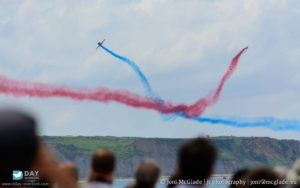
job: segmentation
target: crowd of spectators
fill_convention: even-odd
[[[93,155],[91,161],[91,169],[87,179],[83,183],[79,183],[78,170],[74,164],[70,163],[60,163],[56,161],[39,139],[37,135],[37,122],[32,116],[20,111],[12,110],[0,110],[0,149],[1,153],[0,158],[0,187],[53,187],[74,188],[78,187],[89,188],[109,188],[113,186],[114,174],[116,167],[116,157],[111,151],[99,148]],[[161,170],[154,160],[148,159],[142,160],[137,167],[134,176],[136,180],[125,187],[129,188],[154,188],[160,182],[164,182],[166,187],[183,188],[190,188],[205,187],[210,180],[217,160],[217,151],[213,143],[207,138],[194,138],[180,147],[177,158],[177,167],[175,172],[168,178],[161,176]],[[232,188],[265,187],[275,187],[279,188],[284,187],[299,187],[300,183],[300,161],[298,159],[290,170],[285,167],[273,169],[266,167],[262,167],[250,169],[241,169],[234,173],[228,180],[228,187]],[[12,181],[12,175],[17,177],[21,174],[12,174],[15,169],[24,172],[33,173],[37,177],[30,179],[20,179],[20,181]],[[158,181],[164,177],[165,181]]]

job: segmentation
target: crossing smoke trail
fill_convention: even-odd
[[[112,102],[112,101],[120,103],[131,107],[148,109],[157,111],[164,114],[171,114],[182,113],[188,116],[191,116],[195,114],[198,116],[201,115],[202,111],[198,111],[194,107],[194,105],[178,104],[174,104],[170,101],[163,101],[165,102],[157,106],[157,101],[151,98],[142,96],[139,95],[126,90],[111,90],[107,88],[86,88],[72,89],[65,86],[59,86],[43,83],[35,83],[24,81],[13,80],[0,75],[0,93],[17,97],[27,96],[28,97],[48,98],[53,97],[67,98],[79,101],[85,100],[89,100],[104,103]],[[189,109],[191,107],[194,109]],[[202,107],[202,109],[206,107]]]
[[[57,86],[49,84],[41,83],[33,83],[24,81],[20,81],[9,79],[3,76],[0,76],[0,93],[17,97],[25,96],[30,97],[36,97],[43,98],[56,97],[69,98],[75,100],[90,100],[99,102],[106,103],[114,101],[131,107],[148,109],[155,110],[163,114],[173,114],[182,113],[185,117],[200,116],[204,112],[207,107],[211,106],[216,103],[221,91],[224,84],[233,72],[238,62],[239,57],[246,49],[245,47],[237,56],[233,58],[229,68],[223,77],[216,91],[212,97],[201,98],[192,105],[180,104],[174,104],[170,101],[157,102],[158,100],[148,97],[141,96],[137,94],[130,92],[126,90],[111,90],[107,88],[94,88],[96,89],[86,88],[72,89],[65,86]]]
[[[248,127],[263,127],[271,129],[276,131],[281,130],[289,130],[300,131],[300,122],[296,120],[279,120],[272,117],[265,117],[248,119],[246,118],[233,118],[227,119],[199,117],[195,116],[188,116],[183,113],[178,113],[174,115],[181,117],[194,120],[198,122],[204,123],[219,124],[229,125],[233,127],[243,128]],[[203,106],[200,104],[204,104],[208,101],[213,104],[218,100],[221,91],[224,84],[233,72],[237,65],[240,55],[248,48],[244,48],[236,57],[234,57],[227,71],[221,80],[221,81],[214,94],[209,95],[208,98],[204,98],[199,100],[198,102],[194,103],[194,108],[200,108]],[[146,77],[135,63],[127,58],[121,56],[117,54],[103,46],[101,46],[103,49],[115,57],[128,64],[138,75],[146,90],[149,97],[158,96],[152,89]],[[194,110],[191,104],[190,109],[191,111]],[[164,102],[161,99],[160,103]],[[204,108],[202,112],[205,110]]]
[[[56,97],[67,98],[79,101],[84,100],[88,100],[106,103],[114,101],[131,107],[148,109],[155,110],[163,114],[173,114],[182,113],[185,117],[199,116],[203,113],[206,108],[212,105],[216,102],[218,98],[223,85],[232,73],[238,62],[240,55],[244,52],[245,48],[233,59],[230,66],[228,70],[221,81],[219,86],[212,99],[208,98],[204,98],[200,99],[193,104],[189,105],[183,103],[179,104],[174,104],[170,101],[157,102],[158,100],[148,97],[141,96],[137,94],[130,92],[126,90],[111,90],[107,88],[86,88],[72,89],[65,86],[59,86],[43,83],[35,83],[24,81],[13,80],[0,75],[0,93],[17,97],[25,96],[30,97],[36,97],[43,98]]]
[[[170,101],[157,102],[157,100],[150,97],[146,97],[124,90],[111,90],[107,88],[86,88],[72,89],[65,86],[59,86],[42,83],[35,83],[23,81],[19,81],[10,79],[0,75],[0,93],[17,97],[23,97],[21,96],[44,98],[56,97],[67,98],[79,101],[85,100],[98,101],[96,102],[106,103],[114,101],[131,107],[155,110],[163,114],[174,114],[178,116],[191,119],[200,122],[205,122],[215,124],[223,124],[241,128],[242,127],[265,127],[274,130],[289,130],[300,131],[300,122],[296,120],[279,120],[272,117],[256,118],[252,119],[230,118],[230,120],[199,117],[204,111],[208,107],[217,102],[223,86],[234,70],[237,65],[239,57],[246,49],[245,47],[238,55],[234,57],[227,71],[222,78],[215,92],[207,97],[200,99],[193,104],[192,105],[180,104],[175,105]],[[140,71],[140,75],[143,75],[143,80],[147,81],[148,85],[148,94],[153,96],[154,94],[145,76]],[[137,66],[135,66],[137,71],[138,73],[139,70]]]
[[[81,88],[75,89],[64,86],[60,86],[49,84],[14,80],[0,75],[0,93],[11,96],[20,97],[55,98],[67,98],[78,101],[88,100],[102,103],[117,102],[135,108],[140,108],[158,111],[163,114],[174,114],[200,122],[219,123],[236,127],[254,127],[261,126],[276,130],[291,130],[300,131],[300,122],[291,120],[277,120],[273,118],[263,118],[253,121],[254,120],[242,122],[240,119],[233,119],[229,120],[221,119],[203,118],[199,116],[204,112],[206,108],[217,102],[223,86],[234,70],[237,65],[239,57],[246,49],[245,47],[238,55],[234,57],[227,71],[222,78],[215,92],[208,96],[200,99],[193,104],[189,105],[183,103],[179,104],[174,104],[170,101],[159,102],[155,99],[150,97],[141,96],[126,90],[112,90],[103,87],[93,88]]]
[[[196,114],[202,114],[205,110],[208,107],[213,105],[217,102],[223,87],[226,81],[227,81],[234,71],[238,63],[238,61],[241,55],[247,48],[247,47],[243,49],[232,59],[232,60],[228,69],[222,78],[217,88],[214,93],[210,93],[207,97],[202,98],[192,105],[186,110],[184,115],[188,117],[193,116],[199,116]],[[99,46],[103,48],[103,49],[115,57],[128,64],[138,75],[146,90],[149,97],[155,96],[155,94],[150,85],[146,77],[135,63],[127,58],[121,56],[115,53],[102,45]],[[159,105],[163,105],[163,101],[161,100],[160,99]]]
[[[145,88],[147,96],[148,96],[155,99],[157,102],[157,106],[159,107],[164,102],[160,97],[159,95],[155,93],[150,84],[148,80],[144,74],[138,66],[138,65],[129,59],[125,57],[119,55],[102,45],[99,45],[100,47],[113,56],[118,59],[124,62],[129,65],[132,69],[138,76],[143,85],[144,89]],[[169,116],[171,115],[165,116],[167,115],[161,117],[163,117],[167,120],[170,119],[176,116]]]

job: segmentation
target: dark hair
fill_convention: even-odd
[[[154,187],[160,175],[160,169],[158,165],[156,164],[154,160],[151,159],[147,159],[142,161],[141,162],[137,168],[135,173],[136,183],[134,187],[135,188],[150,188]]]
[[[252,181],[259,181],[263,180],[268,181],[272,181],[281,180],[278,174],[272,170],[268,168],[264,167],[260,167],[250,171],[245,175],[244,175],[242,179],[249,183],[248,184],[244,186],[239,186],[237,187],[246,188],[250,187],[257,188],[279,188],[283,186],[279,184],[276,185],[272,183],[273,184],[265,184],[261,183],[249,185]]]
[[[168,183],[167,187],[169,188],[173,188],[174,187],[178,184],[180,179],[181,179],[181,177],[179,173],[180,172],[177,172],[175,173],[171,176],[170,177],[168,180],[168,182],[174,182],[172,183]]]
[[[0,180],[12,180],[12,170],[28,170],[31,166],[37,154],[38,146],[38,138],[36,134],[36,122],[34,118],[22,112],[13,110],[0,110],[0,152],[1,150],[0,159]]]
[[[217,152],[215,148],[215,147],[210,140],[203,138],[196,138],[189,142],[184,145],[180,148],[178,160],[180,178],[185,179],[189,179],[202,181],[209,177],[210,173],[212,173],[213,167],[217,156]]]
[[[114,170],[115,166],[115,157],[113,153],[107,150],[101,150],[99,151],[94,153],[93,157],[92,158],[92,167],[93,171],[98,173],[105,174],[111,173]]]
[[[246,175],[249,171],[249,169],[243,168],[245,169],[240,169],[236,171],[233,175],[231,179],[232,182],[241,180],[245,174]],[[231,183],[230,188],[234,188],[238,187],[238,184],[232,184]]]

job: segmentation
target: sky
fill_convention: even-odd
[[[113,89],[126,89],[142,95],[147,95],[136,74],[125,64],[111,56],[101,49],[95,50],[98,41],[105,39],[105,47],[136,62],[148,78],[153,88],[162,98],[178,102],[192,103],[216,87],[226,70],[231,60],[242,48],[249,46],[247,52],[241,56],[237,69],[225,85],[218,103],[206,111],[202,116],[227,118],[234,117],[252,118],[270,116],[280,119],[300,120],[299,114],[300,108],[300,27],[297,23],[300,18],[300,2],[285,0],[209,0],[202,1],[192,0],[183,1],[175,0],[132,0],[124,1],[92,0],[88,1],[80,0],[69,1],[65,0],[28,0],[24,1],[14,0],[0,0],[0,74],[13,79],[64,85],[76,88],[83,87],[107,87]],[[200,123],[186,119],[178,118],[168,121],[157,112],[127,107],[116,103],[103,104],[89,101],[79,102],[66,99],[57,99],[17,98],[0,95],[1,108],[11,106],[27,110],[36,115],[40,124],[39,133],[43,135],[128,136],[151,137],[177,137],[184,138],[202,135],[217,136],[265,136],[283,139],[300,139],[300,132],[290,131],[275,131],[265,128],[236,128],[219,124]]]

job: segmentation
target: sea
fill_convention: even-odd
[[[228,188],[229,186],[230,181],[230,177],[214,177],[210,179],[206,182],[206,188]],[[113,187],[116,188],[123,188],[127,186],[129,184],[135,181],[133,180],[135,179],[116,179],[115,181],[114,179]],[[167,178],[161,178],[158,183],[157,182],[156,188],[166,188],[167,186]]]

